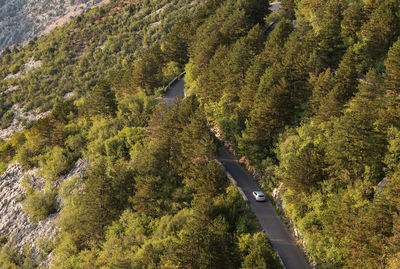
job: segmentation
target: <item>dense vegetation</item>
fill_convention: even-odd
[[[54,240],[42,239],[39,243],[42,258],[53,252],[53,268],[280,268],[280,263],[268,240],[234,186],[230,186],[221,166],[215,161],[217,142],[212,134],[203,106],[196,95],[190,95],[181,102],[169,107],[157,99],[157,90],[181,71],[192,53],[192,39],[197,33],[211,31],[216,39],[215,46],[223,39],[229,44],[241,39],[256,23],[263,22],[269,4],[264,1],[234,1],[228,0],[193,4],[190,11],[181,11],[178,23],[172,19],[187,1],[176,1],[174,8],[165,1],[114,2],[79,17],[50,35],[35,41],[17,51],[7,53],[1,58],[3,78],[10,70],[10,63],[20,63],[31,57],[44,61],[40,68],[22,78],[2,81],[6,88],[12,82],[21,86],[21,90],[6,96],[3,102],[26,102],[26,108],[53,109],[50,115],[34,123],[25,131],[15,134],[12,139],[1,144],[0,157],[3,164],[16,160],[26,169],[38,167],[45,180],[45,188],[37,188],[29,176],[22,180],[27,193],[22,198],[25,211],[33,221],[39,221],[57,210],[58,198],[63,206],[58,221],[60,232]],[[169,27],[175,23],[169,34],[135,37],[133,29],[139,29],[144,22],[134,23],[137,17],[163,5],[167,6],[170,13],[161,23]],[[28,247],[24,253],[16,253],[6,238],[1,238],[0,268],[36,268],[39,262]],[[86,175],[64,181],[64,177],[80,157],[89,165]],[[215,21],[226,23],[219,34],[208,28]],[[77,94],[76,99],[62,100],[63,94],[72,90]],[[261,38],[262,26],[255,26],[254,39]],[[151,45],[142,50],[142,43]],[[152,28],[144,28],[142,34]],[[104,49],[96,48],[104,43]],[[234,28],[230,23],[239,23]]]
[[[32,40],[24,47],[11,50],[7,49],[1,58],[0,65],[0,117],[3,117],[2,128],[6,127],[10,122],[11,115],[7,112],[13,104],[18,103],[27,111],[37,109],[41,112],[49,111],[58,103],[62,102],[65,94],[73,92],[78,96],[84,95],[95,85],[100,81],[131,65],[134,60],[157,41],[165,38],[170,29],[184,17],[194,13],[202,1],[194,1],[192,5],[188,1],[180,0],[164,1],[113,1],[109,4],[94,9],[73,19],[71,23],[58,28],[49,35]],[[31,70],[25,66],[31,61],[41,63],[41,67]],[[170,64],[169,68],[164,71],[167,73],[177,65]],[[171,76],[167,76],[162,83],[167,83]]]
[[[286,212],[303,236],[308,252],[321,268],[398,268],[400,264],[399,166],[400,154],[400,2],[396,0],[283,0],[279,12],[268,15],[266,0],[209,0],[191,17],[182,17],[168,24],[169,34],[149,35],[134,41],[130,34],[135,33],[134,15],[139,9],[137,5],[162,6],[148,1],[123,6],[119,1],[75,19],[73,23],[17,51],[2,56],[1,77],[20,72],[24,62],[38,52],[43,63],[41,68],[21,78],[2,80],[2,90],[18,84],[22,90],[2,95],[3,121],[10,121],[6,110],[15,102],[25,102],[27,109],[40,108],[44,111],[54,107],[51,115],[1,145],[0,156],[3,166],[15,158],[26,168],[39,166],[47,181],[46,188],[39,191],[29,187],[28,177],[25,209],[36,221],[54,211],[54,196],[59,195],[63,200],[64,207],[60,220],[61,232],[54,243],[55,267],[66,268],[102,267],[107,268],[142,267],[222,268],[279,266],[264,234],[254,233],[253,221],[235,190],[227,184],[220,167],[214,162],[216,143],[208,130],[210,123],[217,126],[238,155],[243,155],[265,175],[263,185],[268,192],[281,183]],[[188,98],[169,109],[155,98],[158,89],[183,68],[187,71],[186,80]],[[54,184],[81,156],[90,162],[88,175],[59,185]],[[62,101],[62,95],[73,90],[81,97],[73,101]],[[11,251],[4,246],[1,261],[13,261]],[[58,62],[55,52],[71,54]],[[124,33],[123,21],[128,23],[129,34]],[[56,40],[57,35],[66,39],[64,44]]]
[[[398,268],[400,255],[399,236],[399,171],[400,111],[399,107],[400,73],[400,2],[396,0],[321,0],[284,0],[279,11],[267,18],[266,22],[277,22],[266,41],[261,17],[252,16],[258,25],[247,29],[244,22],[247,15],[236,10],[227,1],[219,11],[197,30],[190,46],[186,80],[191,91],[196,93],[208,117],[219,127],[238,155],[244,155],[265,174],[264,186],[269,190],[283,181],[282,196],[286,205],[285,209],[304,237],[307,249],[320,268]]]

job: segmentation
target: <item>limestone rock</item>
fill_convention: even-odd
[[[25,172],[19,163],[17,162],[10,165],[0,178],[0,235],[6,235],[10,237],[10,245],[20,252],[22,252],[25,245],[31,246],[35,258],[39,257],[39,250],[37,244],[38,238],[52,238],[57,234],[58,230],[56,223],[58,217],[61,210],[61,203],[57,197],[58,212],[51,215],[39,222],[32,222],[24,212],[22,206],[22,202],[20,198],[25,192],[22,182],[25,174],[29,175],[36,181],[33,187],[39,189],[44,187],[44,179],[36,176],[36,169]],[[58,181],[56,185],[58,186],[63,182],[75,176],[82,177],[88,164],[88,162],[80,158],[75,164],[72,170]],[[51,264],[47,260],[44,264]]]
[[[69,21],[71,17],[77,16],[88,9],[105,1],[103,0],[23,0],[9,0],[5,1],[0,1],[0,51],[5,48],[17,44],[22,44],[34,37],[49,33],[53,29]]]

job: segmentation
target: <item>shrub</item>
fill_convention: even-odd
[[[44,219],[51,214],[56,212],[55,197],[56,193],[52,190],[47,191],[33,190],[32,194],[28,195],[23,205],[24,212],[29,215],[31,220],[37,222]]]
[[[56,145],[52,150],[45,154],[40,162],[40,166],[42,167],[42,172],[48,179],[52,180],[56,180],[60,176],[68,172],[73,166],[73,162],[71,158],[70,159],[66,150]]]

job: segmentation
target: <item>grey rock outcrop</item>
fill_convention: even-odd
[[[57,233],[56,222],[55,224],[57,214],[54,214],[39,222],[32,222],[29,218],[23,211],[22,206],[22,202],[20,202],[20,196],[24,194],[24,188],[21,183],[25,173],[19,163],[12,163],[8,168],[4,174],[0,178],[0,235],[9,235],[11,238],[11,245],[21,252],[26,244],[32,247],[33,252],[36,257],[39,251],[36,245],[37,238],[51,238]]]
[[[46,34],[56,27],[61,25],[64,23],[69,21],[71,17],[77,16],[86,10],[104,1],[105,0],[10,0],[4,1],[0,0],[0,51],[4,48],[8,47],[14,44],[23,43],[36,36]]]
[[[33,184],[34,188],[39,188],[43,187],[43,178],[36,177],[36,170],[30,170],[25,173],[20,164],[16,163],[10,164],[6,171],[0,177],[0,235],[6,235],[10,237],[10,245],[18,251],[22,252],[25,245],[31,246],[35,258],[39,257],[39,249],[37,245],[38,238],[52,238],[57,234],[58,230],[56,223],[58,217],[61,210],[61,202],[57,196],[58,212],[51,215],[39,222],[32,222],[23,210],[23,203],[20,198],[25,192],[22,182],[25,174],[29,174],[38,184]],[[80,177],[83,175],[88,163],[80,158],[75,164],[72,170],[58,181],[57,185],[76,176]]]

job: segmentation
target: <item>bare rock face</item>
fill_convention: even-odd
[[[78,15],[90,8],[102,3],[105,0],[0,0],[0,51],[5,48],[18,43],[23,43],[36,36],[49,33],[54,28],[70,20],[70,18]]]
[[[58,230],[56,224],[57,218],[61,210],[61,203],[57,200],[59,207],[58,212],[51,215],[39,222],[32,222],[29,218],[29,216],[24,213],[20,197],[25,193],[22,183],[25,173],[20,164],[16,162],[17,163],[10,164],[6,171],[3,175],[0,176],[0,235],[5,235],[10,236],[10,245],[22,253],[25,245],[31,246],[34,257],[38,257],[40,253],[37,244],[38,238],[52,238],[57,234]],[[81,159],[79,159],[69,174],[59,180],[63,182],[75,176],[82,176],[87,166],[87,162]],[[26,171],[27,174],[34,175],[36,170]],[[43,185],[42,183],[37,186]],[[37,178],[39,180],[43,179]]]
[[[13,113],[14,117],[12,123],[7,128],[1,129],[0,130],[0,139],[2,139],[6,141],[10,139],[15,132],[20,132],[25,129],[23,122],[23,121],[28,122],[34,121],[49,116],[51,112],[49,111],[41,113],[37,110],[33,110],[28,112],[23,112],[23,108],[17,104],[14,104],[10,109],[9,111]]]
[[[0,234],[5,235],[10,235],[13,247],[14,247],[21,252],[26,244],[32,247],[35,257],[39,252],[36,246],[36,242],[38,238],[51,238],[58,232],[55,223],[57,215],[56,213],[39,222],[32,222],[29,218],[23,211],[22,204],[19,200],[19,198],[24,192],[24,188],[21,184],[24,174],[23,168],[17,163],[15,163],[10,165],[4,174],[0,178]]]

